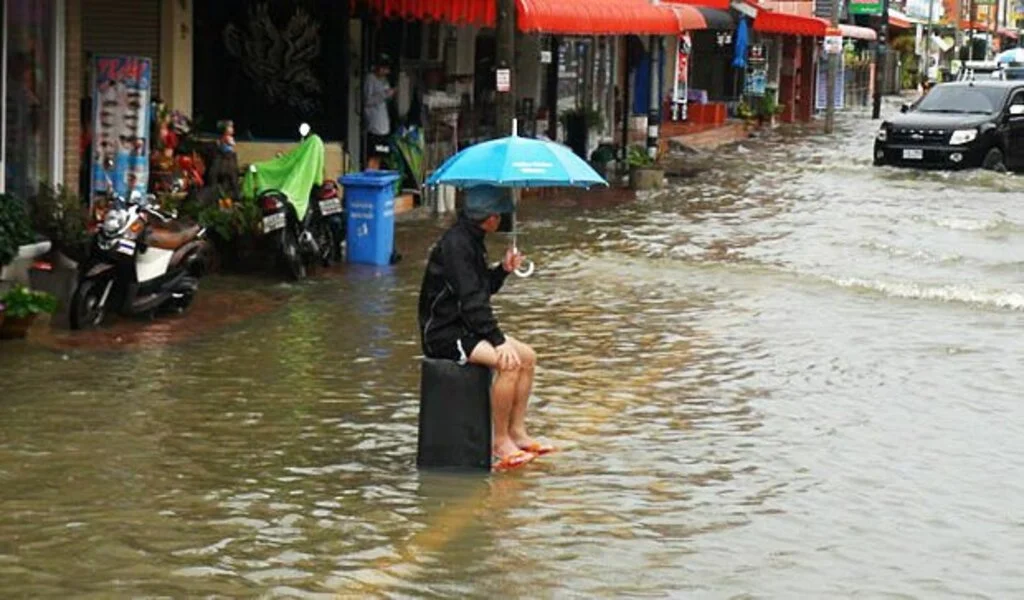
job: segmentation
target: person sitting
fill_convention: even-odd
[[[498,372],[491,389],[493,438],[491,451],[497,460],[496,469],[515,468],[555,449],[530,438],[525,423],[528,402],[533,386],[536,354],[530,346],[503,333],[491,307],[491,296],[501,290],[508,275],[522,265],[523,255],[508,248],[501,264],[488,267],[484,240],[486,234],[497,231],[502,215],[515,211],[507,190],[491,186],[481,186],[468,189],[465,207],[455,224],[449,228],[431,250],[419,297],[418,316],[423,352],[427,357],[481,365]]]

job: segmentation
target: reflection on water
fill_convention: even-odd
[[[406,261],[391,269],[351,268],[299,286],[252,280],[238,293],[236,280],[212,281],[198,317],[174,324],[119,326],[126,343],[111,350],[89,336],[65,335],[0,348],[0,578],[6,596],[554,597],[690,596],[697,597],[1017,597],[1024,588],[1019,509],[1023,420],[1017,394],[1024,306],[1024,210],[1021,178],[981,172],[944,174],[871,167],[873,123],[859,115],[841,122],[841,138],[781,130],[716,154],[687,157],[685,167],[700,175],[677,179],[671,189],[627,203],[614,194],[537,200],[524,209],[522,243],[539,265],[533,279],[510,280],[498,306],[507,330],[536,346],[541,362],[531,418],[537,433],[557,441],[562,451],[518,472],[490,477],[417,473],[414,467],[419,376],[415,308],[424,257],[442,223],[403,226],[398,240]]]

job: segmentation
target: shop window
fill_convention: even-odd
[[[203,131],[212,132],[218,119],[234,119],[238,139],[295,140],[300,122],[309,122],[318,134],[328,140],[342,139],[347,129],[348,59],[348,3],[331,0],[240,0],[194,3],[195,32],[194,39],[194,110]]]
[[[7,0],[6,21],[7,53],[5,144],[5,192],[24,198],[30,197],[40,183],[49,180],[53,138],[54,116],[53,112],[54,52],[54,0]]]

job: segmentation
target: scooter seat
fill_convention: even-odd
[[[148,236],[147,243],[154,248],[169,250],[175,250],[196,239],[201,231],[201,227],[196,224],[172,229],[154,227],[150,229]]]

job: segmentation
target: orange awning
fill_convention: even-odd
[[[650,4],[645,0],[517,0],[518,10],[518,28],[524,32],[534,32],[589,35],[604,35],[647,34],[674,35],[680,33],[680,25],[675,12],[668,7]]]
[[[517,0],[517,24],[520,31],[534,33],[550,33],[572,35],[676,35],[681,31],[677,13],[667,6],[653,5],[646,0]],[[486,27],[493,26],[496,20],[496,2],[492,0],[362,0],[375,11],[388,17],[473,24]]]
[[[758,12],[757,16],[754,21],[754,30],[760,32],[787,35],[798,35],[814,37],[824,37],[829,27],[829,23],[823,19],[812,17],[807,17],[793,14],[769,11],[762,8]]]
[[[670,7],[676,15],[679,29],[681,31],[693,31],[706,29],[706,23],[700,11],[693,6],[682,4],[669,4]]]
[[[674,4],[678,4],[698,6],[728,11],[731,7],[731,0],[670,0],[668,1]]]

